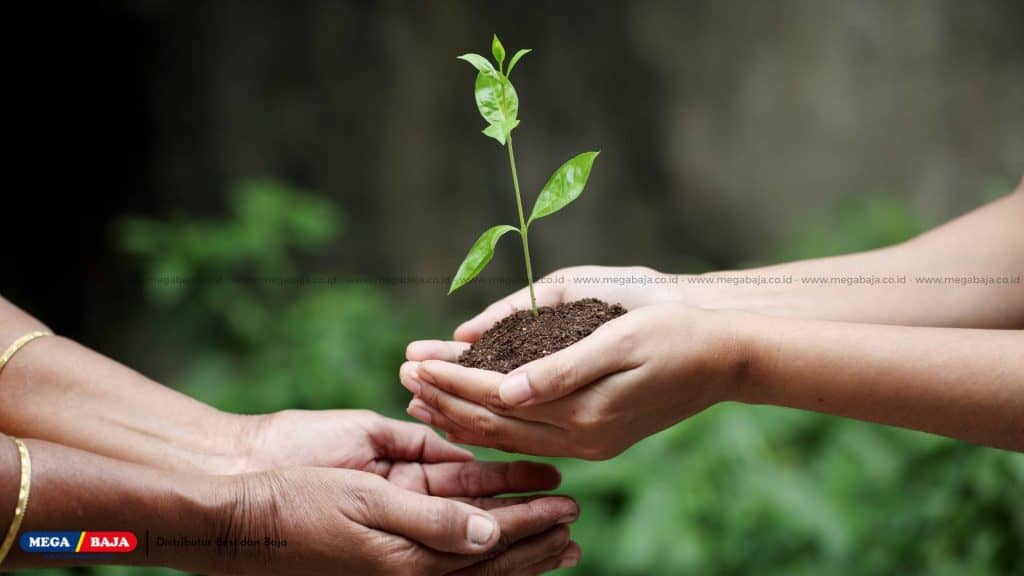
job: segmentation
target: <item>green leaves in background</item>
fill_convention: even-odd
[[[268,277],[286,275],[292,273],[289,250],[318,248],[337,236],[343,224],[342,216],[335,206],[321,197],[274,180],[251,180],[242,182],[230,192],[228,209],[232,217],[226,222],[202,220],[195,218],[160,221],[128,217],[120,222],[118,233],[122,247],[126,252],[146,258],[145,287],[150,296],[166,303],[176,302],[186,295],[188,287],[209,276],[219,277],[225,269],[244,267],[247,273]],[[219,286],[208,282],[206,286]]]
[[[508,225],[497,225],[484,232],[473,245],[464,259],[454,277],[448,293],[450,294],[470,281],[480,273],[492,259],[497,242],[505,234],[509,232],[518,232],[518,228]]]
[[[506,55],[505,49],[496,35],[492,39],[492,53],[498,64],[498,69],[482,55],[470,53],[457,57],[467,62],[478,70],[474,94],[478,109],[482,117],[488,122],[488,126],[483,130],[484,134],[505,145],[508,134],[519,125],[518,115],[519,101],[517,92],[501,69]],[[515,56],[522,57],[518,52]],[[513,61],[519,60],[514,57]]]
[[[124,250],[139,258],[147,300],[156,305],[137,311],[138,324],[132,338],[150,338],[144,348],[161,351],[144,359],[161,378],[186,393],[227,411],[259,413],[289,408],[373,408],[394,416],[402,416],[401,388],[377,384],[392,381],[411,334],[429,332],[417,326],[419,311],[390,301],[384,289],[338,270],[310,271],[309,256],[337,254],[343,212],[330,199],[278,182],[258,179],[240,184],[231,196],[228,214],[218,219],[183,218],[166,221],[135,218],[122,223],[119,236]],[[177,359],[161,369],[162,357]]]
[[[581,195],[588,180],[594,161],[600,152],[585,152],[572,158],[555,171],[543,188],[535,203],[527,225],[535,220],[552,214],[565,207]]]

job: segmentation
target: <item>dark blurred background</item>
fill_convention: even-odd
[[[6,246],[1,293],[62,332],[222,408],[244,411],[360,406],[400,416],[406,399],[395,378],[405,341],[446,335],[463,318],[516,285],[482,280],[447,298],[445,283],[381,281],[450,276],[480,230],[516,218],[504,151],[486,137],[472,97],[473,71],[455,55],[488,51],[492,32],[510,49],[533,48],[515,72],[521,107],[516,149],[527,204],[559,163],[584,149],[602,150],[584,197],[530,234],[540,274],[573,264],[646,265],[670,272],[697,271],[864,249],[901,240],[1008,191],[1024,172],[1024,3],[1012,0],[580,2],[141,1],[35,5],[10,20],[24,37],[11,45],[9,126],[16,150],[0,216]],[[605,463],[566,463],[566,486],[586,507],[578,532],[587,574],[891,574],[1022,574],[1024,461],[1018,456],[924,435],[782,410],[720,406]],[[501,247],[484,278],[520,278],[521,254],[510,244]],[[337,283],[243,282],[239,278],[337,279]]]

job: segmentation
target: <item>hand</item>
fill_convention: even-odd
[[[325,410],[319,411],[286,410],[270,414],[248,417],[248,422],[241,429],[244,440],[236,443],[244,449],[242,472],[252,472],[295,466],[338,467],[372,472],[387,476],[393,466],[424,463],[463,462],[473,460],[472,453],[445,442],[424,425],[394,420],[366,410]]]
[[[416,396],[407,410],[411,416],[444,430],[452,441],[538,455],[609,459],[639,440],[719,402],[734,397],[749,366],[744,348],[736,343],[730,324],[736,319],[734,313],[702,310],[679,304],[660,304],[640,308],[607,323],[578,343],[505,374],[463,367],[453,363],[464,344],[451,343],[435,346],[435,358],[404,363],[400,371],[402,384]]]
[[[431,495],[430,488],[461,495],[477,493],[485,486],[489,495],[505,491],[526,492],[556,489],[562,477],[552,465],[526,462],[498,463],[476,462],[472,453],[444,441],[425,425],[394,420],[366,410],[338,410],[316,411],[288,410],[260,417],[250,433],[248,471],[261,471],[298,466],[344,468],[374,473],[404,488]],[[440,481],[462,483],[438,485]]]
[[[570,540],[566,525],[578,517],[578,508],[570,498],[552,497],[497,499],[484,496],[523,488],[505,476],[484,473],[468,474],[452,469],[434,469],[428,475],[431,496],[407,490],[370,473],[331,468],[294,468],[222,478],[237,495],[232,500],[246,504],[235,509],[226,523],[226,539],[263,541],[267,536],[288,545],[277,547],[243,547],[220,555],[220,572],[247,574],[497,575],[509,573],[533,575],[577,563],[581,552]],[[466,497],[463,502],[450,497]]]
[[[637,266],[630,267],[578,266],[558,270],[535,282],[535,293],[537,306],[552,306],[585,298],[599,298],[610,304],[620,304],[629,310],[652,304],[679,300],[680,293],[675,275],[661,273],[650,268]],[[464,342],[474,342],[497,321],[517,311],[531,308],[529,289],[525,287],[493,303],[478,315],[462,324],[455,330],[454,340]],[[426,359],[434,343],[427,344],[415,343],[407,351],[410,360]]]

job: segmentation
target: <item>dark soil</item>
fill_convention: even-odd
[[[626,313],[621,305],[610,305],[600,300],[591,298],[562,304],[552,307],[540,307],[535,318],[529,309],[517,312],[499,321],[458,358],[458,363],[464,366],[484,369],[507,373],[522,365],[565,348],[589,335],[602,324]]]

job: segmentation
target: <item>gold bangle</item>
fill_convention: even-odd
[[[20,529],[28,505],[31,487],[31,458],[27,447],[21,439],[13,438],[19,452],[21,465],[21,482],[16,506],[13,518],[7,534],[0,547],[0,565],[2,565]]]
[[[24,346],[31,341],[44,336],[49,336],[53,335],[52,332],[46,331],[35,331],[24,335],[14,341],[0,357],[0,371],[2,371],[7,362]]]

